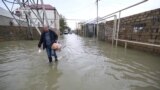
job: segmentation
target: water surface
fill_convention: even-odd
[[[63,46],[62,52],[58,52],[59,59],[58,63],[53,62],[52,64],[49,64],[45,51],[39,54],[37,46],[38,41],[18,41],[0,42],[0,90],[160,90],[160,56],[151,55],[147,53],[129,49],[126,50],[122,47],[115,48],[108,44],[104,42],[97,41],[94,39],[81,37],[74,34],[66,35],[60,37],[59,43],[60,41]]]

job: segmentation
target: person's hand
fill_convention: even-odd
[[[41,49],[39,47],[38,53],[41,53]]]

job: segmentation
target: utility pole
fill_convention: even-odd
[[[98,1],[100,0],[96,0],[97,10],[97,25],[96,30],[97,28],[96,32],[97,30],[96,35],[97,33],[97,40],[98,38],[99,27],[98,22]]]
[[[57,27],[57,23],[56,25],[57,19],[57,15],[56,17],[57,13],[57,11],[54,7],[54,29],[55,27],[57,31],[58,30]]]

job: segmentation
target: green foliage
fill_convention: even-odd
[[[60,20],[60,30],[62,34],[67,27],[67,23],[65,17],[61,15]]]

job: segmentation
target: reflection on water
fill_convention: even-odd
[[[73,34],[71,35],[66,35],[61,37],[60,41],[64,47],[61,52],[58,52],[59,60],[58,64],[54,62],[51,64],[48,63],[47,56],[45,52],[38,54],[37,43],[39,41],[18,41],[4,42],[0,42],[0,90],[160,90],[160,57],[151,55],[146,53],[130,49],[126,50],[122,47],[115,48],[108,44],[104,42],[97,41],[91,38],[83,38]]]

